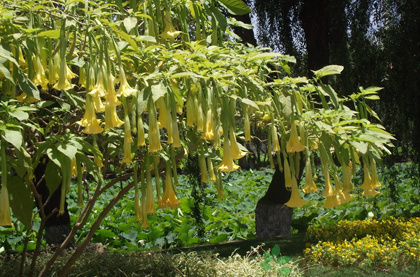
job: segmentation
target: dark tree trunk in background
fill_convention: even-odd
[[[329,58],[330,54],[329,47],[329,41],[328,10],[329,0],[305,0],[301,10],[300,17],[306,40],[306,46],[308,57],[308,70],[317,70],[329,64]]]
[[[65,210],[63,214],[59,216],[58,212],[60,204],[61,188],[61,183],[58,188],[53,194],[49,202],[44,208],[47,216],[55,209],[57,209],[55,213],[46,221],[45,228],[45,238],[47,245],[60,245],[65,239],[70,232],[72,228],[70,222],[70,217],[67,206],[67,202],[65,202]],[[49,195],[49,190],[44,179],[37,188],[38,192],[42,195],[42,201],[44,204]],[[35,171],[36,180],[35,185],[41,179],[45,172],[47,162],[44,163],[40,162]],[[67,246],[70,247],[74,246],[74,240]]]
[[[238,35],[242,40],[242,43],[248,44],[247,43],[257,46],[257,42],[254,35],[253,29],[247,29],[239,27],[234,27],[233,29],[234,33]],[[235,15],[233,16],[236,20],[241,21],[247,24],[251,24],[250,14],[246,14],[244,15]]]
[[[293,208],[283,205],[289,200],[292,192],[286,189],[284,175],[279,169],[276,169],[269,187],[264,197],[263,197],[258,201],[255,212],[256,228],[256,235],[258,239],[269,238],[281,235],[289,235],[291,232],[291,225],[293,212]]]

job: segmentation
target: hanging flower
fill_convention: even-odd
[[[136,89],[131,88],[127,81],[124,69],[121,66],[120,68],[120,86],[116,94],[118,95],[116,96],[121,96],[128,97],[132,95],[136,92]]]
[[[210,107],[209,110],[207,112],[206,118],[206,122],[203,134],[202,134],[201,138],[207,140],[213,140],[214,138],[214,122],[212,117],[212,111]]]
[[[312,173],[311,159],[308,157],[306,161],[306,165],[305,170],[306,173],[305,178],[305,185],[303,189],[303,190],[305,193],[309,193],[316,192],[318,189],[315,184],[313,180]]]
[[[90,95],[100,97],[105,97],[107,93],[107,92],[104,86],[104,81],[102,69],[101,65],[98,69],[98,73],[97,75],[96,82],[93,88],[89,93]],[[91,73],[93,76],[93,70],[92,68]]]
[[[41,60],[39,56],[36,56],[35,60],[34,67],[35,74],[32,81],[37,86],[41,86],[42,90],[44,91],[48,90],[48,80],[46,77],[45,71],[43,66],[42,65]]]
[[[327,165],[322,164],[322,171],[324,176],[325,182],[325,189],[322,195],[322,196],[327,198],[335,195],[335,191],[333,187],[332,187],[330,175],[328,170]]]
[[[278,137],[277,130],[274,124],[272,124],[272,133],[271,131],[272,137],[272,143],[273,147],[272,151],[277,153],[281,151]]]
[[[57,66],[59,66],[59,74],[58,83],[56,83],[53,87],[54,89],[59,90],[67,90],[72,89],[74,85],[70,84],[69,80],[71,80],[67,77],[68,75],[68,68],[64,58]]]
[[[171,169],[168,162],[167,162],[166,171],[165,190],[162,198],[162,202],[164,203],[172,209],[178,207],[180,203],[179,202],[177,197],[175,193],[172,181]]]
[[[123,163],[132,163],[131,150],[131,144],[133,140],[129,138],[132,136],[130,134],[130,136],[126,134],[125,133],[124,137],[123,154],[124,152],[123,159],[120,161]]]
[[[149,138],[149,148],[148,153],[153,153],[162,150],[162,148],[161,144],[158,124],[157,120],[156,109],[154,104],[152,100],[150,100],[149,107],[148,106],[149,114],[149,134],[148,132]]]
[[[104,130],[103,129],[100,125],[100,120],[96,118],[96,115],[93,102],[92,101],[92,96],[88,95],[86,97],[85,112],[84,116],[81,120],[76,122],[78,124],[86,128],[81,132],[88,134],[95,134],[100,133]]]
[[[305,148],[305,147],[300,141],[298,135],[296,126],[295,121],[292,121],[291,128],[291,132],[289,140],[287,143],[286,148],[287,152],[292,153],[296,152],[300,152],[304,150]]]
[[[156,107],[159,111],[159,116],[158,121],[159,127],[160,129],[167,128],[167,113],[168,113],[164,97],[160,97],[156,102]]]
[[[121,126],[124,122],[120,120],[117,114],[116,110],[116,106],[106,106],[105,109],[105,129],[112,129],[112,128]]]
[[[303,200],[300,196],[296,178],[294,175],[292,178],[292,187],[291,196],[290,200],[284,205],[291,207],[291,208],[298,207],[302,207],[308,201]]]
[[[373,185],[372,179],[370,175],[368,166],[367,165],[365,161],[364,166],[364,181],[361,187],[359,188],[363,189],[363,196],[372,196],[370,197],[376,196],[379,192],[375,190],[375,186],[374,188]]]
[[[231,155],[233,159],[240,159],[246,155],[246,152],[241,151],[238,144],[236,140],[236,137],[233,128],[230,128],[230,149]]]
[[[370,162],[372,174],[371,182],[371,186],[374,188],[381,187],[381,185],[378,178],[377,172],[376,163],[374,159],[371,159],[371,164]]]
[[[343,183],[343,191],[345,192],[349,192],[353,190],[354,188],[351,179],[351,167],[348,165],[344,164],[345,165],[342,165]]]
[[[182,33],[181,31],[177,31],[174,27],[171,20],[170,14],[169,12],[165,12],[165,17],[164,15],[165,23],[165,28],[163,32],[160,35],[162,39],[175,39],[178,35]]]
[[[213,164],[210,158],[211,157],[207,157],[207,163],[209,175],[209,180],[212,181],[216,181],[216,176],[214,172],[214,169]]]
[[[7,186],[3,184],[0,191],[0,226],[10,226],[12,225],[11,220],[10,209],[9,200],[9,196],[8,191],[6,187]]]
[[[172,147],[178,148],[182,146],[180,142],[179,131],[177,122],[177,118],[176,115],[174,116],[172,116],[172,124],[173,136],[173,140]]]
[[[236,170],[240,168],[240,167],[233,162],[233,159],[231,155],[231,149],[229,141],[227,137],[225,135],[224,142],[223,150],[224,148],[222,161],[217,167],[217,169],[224,172],[231,172]]]
[[[137,116],[137,146],[140,147],[144,146],[146,145],[145,141],[145,137],[143,121],[143,116],[142,114]]]

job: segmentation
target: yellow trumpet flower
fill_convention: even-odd
[[[100,133],[104,130],[103,129],[100,125],[100,120],[96,118],[96,112],[95,114],[94,104],[92,101],[92,96],[88,95],[87,95],[86,99],[85,112],[84,116],[82,120],[75,122],[78,124],[86,128],[81,132],[88,134],[95,134]]]
[[[140,114],[137,118],[137,146],[140,147],[144,146],[146,145],[145,140],[145,136],[143,122],[143,116],[141,115]]]
[[[35,60],[34,67],[35,74],[32,81],[37,86],[41,86],[42,90],[44,91],[48,90],[48,80],[46,77],[45,71],[43,66],[42,65],[41,60],[39,56],[36,56]]]
[[[131,151],[131,147],[132,139],[130,139],[131,135],[129,135],[125,134],[124,137],[123,154],[124,152],[123,159],[120,161],[123,163],[132,163]]]
[[[287,143],[286,148],[287,152],[292,153],[296,152],[300,152],[304,150],[305,148],[305,146],[300,142],[297,131],[296,125],[294,121],[292,121],[291,130],[291,132],[289,140]]]
[[[182,33],[181,31],[177,31],[174,27],[171,20],[170,13],[166,12],[165,13],[165,18],[164,16],[165,22],[165,28],[161,34],[160,35],[162,39],[175,39],[178,35]]]
[[[179,202],[174,190],[172,179],[171,170],[169,164],[167,164],[166,171],[165,189],[164,194],[162,198],[162,202],[164,203],[172,209],[178,207],[180,203]]]
[[[146,213],[155,213],[156,211],[154,204],[154,200],[153,189],[152,185],[151,178],[150,170],[148,168],[146,171],[147,186],[146,201]]]
[[[118,95],[116,96],[121,96],[128,97],[132,95],[136,92],[136,89],[131,88],[127,81],[124,69],[121,66],[120,68],[120,86],[116,94]]]
[[[303,190],[305,193],[309,193],[316,192],[318,189],[315,184],[313,180],[312,174],[312,170],[311,161],[309,157],[306,162],[305,170],[306,174],[305,177],[305,185],[303,189]]]
[[[336,189],[337,201],[339,205],[349,202],[353,197],[353,196],[348,193],[343,191],[343,187],[336,171],[334,174],[334,180]]]
[[[1,188],[0,199],[0,226],[10,226],[12,225],[10,212],[9,197],[8,191],[6,187],[7,186],[3,184]]]
[[[159,127],[160,129],[167,128],[167,115],[168,111],[167,110],[165,101],[164,97],[160,97],[156,102],[156,107],[159,111],[159,116],[158,121]]]
[[[217,169],[224,172],[231,172],[236,170],[240,168],[240,167],[233,162],[233,159],[231,155],[231,149],[229,140],[225,135],[224,141],[223,150],[224,148],[222,161],[217,167]]]
[[[230,149],[231,155],[233,159],[240,159],[246,155],[246,152],[241,151],[237,142],[236,139],[235,132],[234,134],[233,128],[230,128],[230,145],[231,143]]]
[[[124,122],[120,120],[117,114],[116,110],[116,106],[106,106],[105,109],[105,129],[112,129],[112,128],[121,126]]]
[[[149,106],[149,131],[148,136],[149,134],[149,148],[148,153],[153,153],[162,150],[162,148],[161,144],[158,124],[156,116],[156,109],[154,104],[151,100]]]
[[[371,164],[370,162],[372,174],[371,182],[371,186],[374,188],[381,187],[381,185],[378,178],[377,172],[376,163],[374,159],[371,159]]]
[[[206,118],[206,122],[203,134],[202,134],[201,138],[207,140],[214,140],[214,123],[212,113],[212,111],[210,107],[209,110],[207,112]]]
[[[173,141],[172,146],[173,147],[177,148],[182,147],[182,146],[180,142],[179,131],[177,122],[177,118],[178,117],[174,116],[172,118]]]
[[[89,93],[90,95],[100,97],[105,97],[107,93],[107,92],[104,86],[104,80],[102,70],[100,66],[98,69],[98,73],[96,82],[93,88]],[[93,74],[93,70],[92,69],[91,74]]]
[[[141,208],[141,203],[140,201],[138,192],[135,193],[135,197],[134,201],[135,207],[136,221],[142,221],[143,219]]]
[[[272,150],[273,152],[277,152],[277,153],[281,151],[278,137],[277,130],[274,124],[272,124],[272,144],[273,148]]]
[[[322,195],[322,196],[327,198],[335,195],[335,191],[333,187],[332,187],[330,175],[328,170],[327,165],[322,164],[322,171],[324,176],[325,182],[325,189]]]
[[[343,191],[345,192],[349,192],[353,190],[354,188],[351,179],[351,167],[348,165],[344,165],[346,164],[342,165],[343,181]]]
[[[208,156],[207,158],[207,163],[209,175],[209,180],[212,181],[216,181],[216,176],[214,172],[214,169],[213,164],[210,158]]]
[[[296,207],[302,207],[308,201],[303,200],[300,196],[296,178],[295,176],[292,176],[292,189],[291,196],[290,200],[284,205],[291,207],[291,208]]]
[[[368,167],[366,163],[364,163],[364,181],[361,187],[359,187],[363,189],[363,196],[372,196],[370,197],[376,196],[379,192],[375,190],[375,186],[374,188],[373,185],[372,179],[370,175]]]
[[[60,61],[60,59],[54,61],[59,61],[59,64],[53,64],[57,67],[59,67],[59,74],[58,83],[56,83],[53,87],[54,89],[59,90],[67,90],[72,89],[74,85],[73,85],[68,81],[72,79],[71,78],[67,78],[73,76],[70,74],[69,76],[69,71],[71,72],[68,68],[65,59]]]

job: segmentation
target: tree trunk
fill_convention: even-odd
[[[328,10],[329,0],[306,0],[303,5],[300,17],[306,40],[306,45],[308,56],[308,70],[313,70],[317,70],[329,64],[329,40],[328,17]]]
[[[293,210],[294,209],[284,205],[290,198],[291,194],[291,191],[287,190],[285,184],[284,173],[277,169],[276,169],[269,187],[264,197],[263,197],[258,201],[255,212],[256,228],[256,235],[258,239],[275,237],[281,235],[287,235],[291,233],[291,225]]]
[[[61,183],[58,188],[52,195],[48,203],[44,207],[45,212],[46,216],[50,215],[56,208],[56,210],[53,215],[48,218],[45,225],[45,238],[47,245],[59,245],[63,242],[70,232],[72,228],[70,222],[70,217],[67,206],[67,202],[65,202],[65,207],[64,214],[60,215],[58,214],[58,210],[60,205],[61,187]],[[42,196],[42,201],[44,204],[49,196],[49,191],[44,178],[40,183],[37,188],[38,193]],[[47,161],[44,163],[40,162],[35,171],[36,183],[41,179],[45,172]],[[67,246],[70,247],[74,246],[74,240]]]

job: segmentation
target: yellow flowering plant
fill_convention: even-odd
[[[283,76],[268,81],[265,77],[294,62],[294,58],[225,39],[234,30],[225,17],[214,16],[224,10],[232,14],[245,14],[251,11],[242,0],[222,1],[216,0],[188,1],[187,7],[183,1],[154,0],[146,1],[108,1],[35,1],[33,5],[7,0],[0,0],[0,92],[2,96],[0,108],[1,158],[2,170],[1,219],[8,224],[7,199],[12,208],[11,212],[28,230],[32,230],[33,204],[38,201],[40,220],[55,220],[55,213],[66,213],[66,197],[69,189],[85,189],[80,195],[80,216],[68,238],[57,248],[57,253],[63,250],[76,232],[85,225],[95,203],[108,188],[140,171],[141,190],[137,189],[134,208],[138,219],[142,218],[142,226],[148,229],[147,213],[156,211],[154,190],[151,180],[153,170],[155,177],[166,176],[164,197],[171,207],[176,207],[177,168],[181,159],[200,152],[194,150],[202,145],[205,154],[200,160],[202,171],[216,183],[219,198],[224,198],[220,173],[240,170],[237,160],[247,155],[239,138],[243,132],[247,143],[253,136],[253,125],[271,131],[269,139],[284,175],[287,188],[293,191],[289,206],[302,206],[304,202],[299,193],[300,161],[320,152],[327,189],[324,196],[334,201],[352,190],[351,175],[346,167],[345,181],[338,180],[337,169],[328,158],[334,152],[342,164],[366,167],[366,183],[362,187],[367,195],[373,195],[377,186],[376,165],[389,151],[393,137],[379,124],[372,123],[368,118],[377,116],[363,98],[377,96],[379,88],[360,88],[360,92],[342,98],[322,81],[324,76],[340,74],[344,67],[331,65],[313,72],[314,78]],[[93,235],[114,204],[138,184],[130,180],[101,212],[79,248],[61,271],[64,276]],[[52,195],[57,189],[60,193],[60,205],[47,214],[42,201]],[[72,184],[71,162],[74,158],[85,170],[77,171],[77,187]],[[3,184],[12,171],[15,175],[13,191],[19,191],[19,197],[10,197],[9,185]],[[92,178],[97,185],[94,195],[86,196],[90,191],[79,184]],[[145,162],[149,156],[167,159],[155,166]],[[117,172],[115,178],[104,181],[104,174],[111,169]],[[45,275],[58,255],[54,255],[41,274]],[[242,113],[244,120],[244,131],[235,123]],[[44,226],[40,225],[37,246],[38,251]],[[320,96],[321,104],[315,106],[311,99]],[[315,190],[309,179],[305,191]],[[38,188],[42,182],[46,196]],[[331,172],[335,178],[333,183],[330,177]],[[171,165],[169,170],[166,165],[169,160]]]

